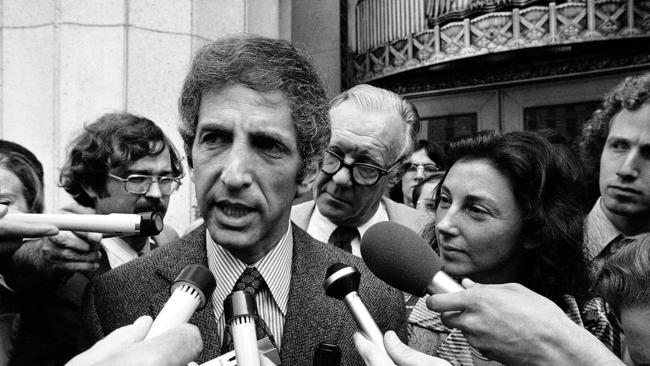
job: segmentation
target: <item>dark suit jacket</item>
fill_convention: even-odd
[[[382,331],[395,330],[402,340],[406,335],[406,322],[402,294],[379,280],[365,267],[361,260],[344,251],[317,241],[293,224],[294,249],[290,290],[281,351],[281,359],[284,366],[303,366],[312,364],[314,348],[321,342],[337,343],[342,351],[341,365],[365,365],[354,349],[352,334],[357,328],[343,302],[325,296],[322,285],[327,268],[333,263],[340,262],[357,267],[361,274],[360,295]],[[84,299],[83,319],[86,327],[83,336],[86,348],[118,327],[129,324],[142,315],[157,316],[169,297],[169,286],[184,267],[190,264],[201,264],[207,266],[205,226],[201,226],[176,242],[160,248],[147,257],[140,258],[93,279]],[[221,341],[216,333],[216,323],[212,305],[209,301],[205,308],[197,311],[189,321],[200,329],[204,345],[197,361],[201,363],[219,356]]]
[[[11,366],[58,366],[63,365],[77,353],[81,323],[81,314],[82,296],[89,282],[87,275],[80,273],[76,273],[65,281],[43,289],[29,289],[20,292],[22,321]],[[164,231],[155,237],[151,247],[152,250],[164,245],[178,238],[177,231],[166,225]],[[111,270],[106,252],[100,247],[102,256],[99,262],[100,268],[93,274],[96,276]]]

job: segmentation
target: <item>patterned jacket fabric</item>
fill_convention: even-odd
[[[357,328],[343,302],[326,296],[322,286],[327,268],[337,262],[355,266],[361,274],[359,295],[382,331],[395,330],[402,340],[406,340],[406,320],[402,294],[374,277],[361,260],[344,251],[316,241],[294,224],[293,229],[294,250],[289,297],[280,353],[283,366],[302,366],[312,364],[314,348],[322,341],[337,344],[342,350],[341,365],[365,365],[354,348],[352,337]],[[83,320],[86,325],[82,335],[82,348],[87,348],[118,327],[131,323],[141,315],[150,315],[155,318],[169,297],[169,286],[184,267],[190,264],[201,264],[207,267],[206,226],[202,225],[179,240],[96,278],[92,282],[84,300]],[[219,356],[221,341],[216,333],[216,321],[210,301],[204,308],[196,312],[189,321],[199,328],[203,341],[203,349],[196,361],[202,363]]]

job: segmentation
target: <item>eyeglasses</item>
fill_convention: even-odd
[[[109,173],[108,176],[121,181],[125,183],[125,190],[130,193],[137,194],[145,194],[150,188],[154,181],[157,183],[162,195],[169,195],[178,189],[181,184],[180,178],[166,176],[146,175],[134,174],[124,178],[119,177]]]
[[[342,167],[346,167],[351,173],[351,178],[354,183],[363,186],[369,186],[373,185],[384,175],[388,174],[395,164],[386,169],[373,165],[364,163],[346,163],[343,158],[338,155],[331,150],[325,149],[325,153],[321,170],[325,173],[333,175],[337,173]]]
[[[438,171],[439,171],[439,169],[437,165],[433,164],[419,164],[405,163],[402,168],[405,173],[416,173],[420,170],[422,170],[423,174],[426,175],[432,174]]]

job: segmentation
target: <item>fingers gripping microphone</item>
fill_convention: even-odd
[[[391,222],[381,222],[370,227],[361,240],[361,252],[363,260],[371,271],[379,278],[391,286],[408,293],[421,297],[427,294],[455,292],[465,289],[442,270],[442,264],[440,259],[430,246],[417,233],[402,225]]]
[[[226,323],[231,329],[236,361],[238,366],[260,366],[260,361],[258,350],[255,321],[257,314],[257,310],[254,298],[251,294],[244,291],[234,291],[224,299],[224,312]]]
[[[177,326],[188,322],[195,311],[205,306],[216,286],[216,282],[210,270],[203,266],[194,264],[186,266],[177,277],[172,284],[170,288],[171,295],[161,311],[156,318],[145,338],[146,339],[152,338],[164,332]]]
[[[151,236],[159,234],[163,228],[163,219],[161,214],[154,212],[147,212],[139,214],[123,214],[117,213],[105,215],[89,214],[33,214],[9,213],[1,219],[6,220],[27,223],[49,224],[55,226],[61,230],[66,230],[84,232],[95,232],[108,234],[125,235],[134,235]]]
[[[327,295],[343,301],[347,307],[359,329],[363,335],[385,353],[386,353],[383,342],[383,335],[365,306],[362,301],[358,293],[360,278],[360,273],[356,268],[340,263],[334,263],[327,269],[326,276],[323,286]]]

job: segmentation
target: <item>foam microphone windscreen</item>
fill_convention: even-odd
[[[438,256],[425,240],[412,230],[402,225],[392,222],[380,222],[370,227],[363,236],[361,240],[361,250],[362,258],[373,274],[394,288],[419,296],[424,296],[427,292],[427,287],[435,275],[441,268],[442,264]]]

